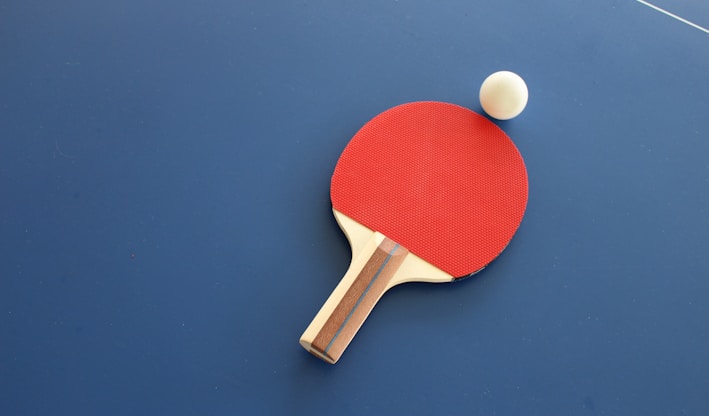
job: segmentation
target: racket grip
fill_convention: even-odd
[[[377,302],[389,287],[393,277],[409,253],[407,249],[379,233],[374,232],[357,257],[352,262],[346,274],[332,293],[301,337],[300,343],[307,351],[331,364],[336,363]]]

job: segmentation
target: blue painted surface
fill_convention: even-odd
[[[0,3],[0,415],[455,414],[477,415],[709,414],[709,360],[709,35],[631,0],[577,1],[298,1],[115,2],[32,0]],[[516,237],[500,258],[475,278],[449,285],[405,284],[385,295],[339,363],[331,367],[304,352],[297,340],[346,269],[350,251],[329,210],[329,179],[341,149],[364,122],[393,105],[416,100],[445,100],[480,111],[476,90],[487,75],[502,68],[524,76],[531,92],[529,106],[519,118],[499,124],[519,146],[529,170],[530,196],[527,214]],[[657,4],[707,28],[709,5],[699,0]]]

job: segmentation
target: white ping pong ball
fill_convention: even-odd
[[[482,107],[485,112],[492,117],[499,120],[507,120],[517,116],[525,109],[528,99],[528,90],[525,81],[518,75],[509,71],[500,71],[492,74],[485,79],[481,86],[479,96]]]

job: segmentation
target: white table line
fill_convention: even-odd
[[[687,20],[681,17],[663,9],[648,2],[644,0],[636,0],[636,1],[653,9],[675,19],[690,26],[700,30],[708,34],[709,34],[709,30],[701,26]]]

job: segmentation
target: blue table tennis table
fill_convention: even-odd
[[[709,3],[703,0],[495,1],[450,0],[276,1],[69,1],[25,0],[0,3],[0,415],[386,415],[708,415],[709,401]],[[500,69],[520,73],[529,87],[529,105],[517,119],[495,123],[511,137],[525,159],[529,177],[529,201],[522,225],[504,253],[475,277],[451,284],[408,284],[393,288],[380,301],[338,364],[328,365],[300,348],[298,338],[349,266],[349,244],[332,217],[328,183],[339,154],[360,126],[385,109],[410,101],[447,101],[481,112],[477,94],[484,77]]]

